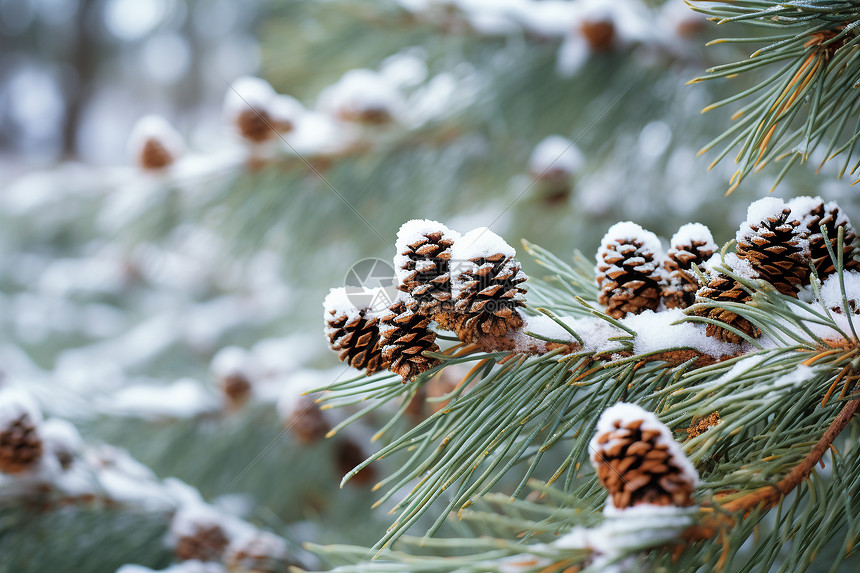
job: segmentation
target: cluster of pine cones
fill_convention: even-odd
[[[517,309],[525,304],[523,284],[527,278],[515,256],[515,250],[487,228],[478,228],[462,236],[435,221],[415,220],[403,225],[398,234],[395,268],[398,296],[386,310],[378,312],[368,308],[355,308],[344,288],[332,289],[325,303],[326,334],[331,348],[339,353],[340,360],[371,375],[386,368],[408,380],[437,365],[439,360],[423,355],[423,351],[438,352],[436,333],[429,325],[433,320],[441,330],[453,330],[462,342],[471,342],[488,338],[502,338],[521,328],[524,323]]]
[[[740,303],[748,303],[752,297],[737,280],[713,269],[705,269],[705,265],[714,255],[716,248],[709,229],[697,223],[685,225],[671,240],[670,249],[664,255],[657,236],[632,223],[627,222],[614,225],[606,234],[597,255],[597,281],[600,288],[599,300],[611,317],[618,318],[651,310],[685,308],[706,300]],[[727,256],[725,262],[736,274],[753,279],[764,279],[782,294],[797,297],[800,289],[810,284],[812,267],[822,281],[836,271],[827,246],[837,253],[839,228],[843,229],[843,265],[845,270],[860,270],[860,262],[854,259],[855,234],[847,218],[835,202],[824,203],[820,198],[800,197],[787,202],[777,198],[760,199],[750,206],[747,220],[738,231],[736,253]],[[721,308],[705,308],[691,313],[726,324],[728,329],[709,322],[706,328],[707,335],[727,342],[740,343],[743,339],[736,330],[755,338],[762,334],[753,324],[735,313]],[[701,274],[692,269],[695,263]]]

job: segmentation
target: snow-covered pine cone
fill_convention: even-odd
[[[700,302],[704,299],[723,302],[746,303],[753,298],[736,279],[712,269],[709,276],[708,284],[701,287],[696,294]],[[692,314],[716,320],[733,327],[754,338],[761,336],[761,331],[746,319],[729,310],[713,307],[696,310]],[[729,330],[710,323],[706,325],[706,335],[727,342],[739,344],[744,338]],[[742,263],[733,255],[728,255],[727,264],[740,267]]]
[[[129,137],[128,145],[131,156],[141,169],[148,171],[159,171],[165,169],[174,163],[184,153],[184,144],[181,136],[164,118],[154,115],[149,115],[143,117],[136,122]]]
[[[483,226],[465,234],[454,244],[452,270],[453,294],[453,311],[450,316],[450,322],[461,341],[470,342],[482,336],[501,337],[521,327],[523,322],[517,310],[525,304],[525,289],[523,285],[527,278],[515,256],[517,252],[500,237]],[[441,317],[436,320],[443,328],[449,324]]]
[[[736,253],[739,258],[748,261],[761,278],[769,282],[782,294],[797,297],[797,288],[808,280],[809,266],[809,254],[807,241],[802,237],[799,220],[792,216],[792,209],[779,198],[768,197],[757,201],[749,206],[747,219],[737,233],[737,246]]]
[[[599,302],[606,307],[606,313],[615,318],[622,318],[627,314],[638,314],[646,310],[656,310],[660,302],[661,292],[660,284],[663,274],[663,253],[659,240],[654,234],[631,222],[618,222],[610,228],[603,238],[596,259],[597,282],[600,289]]]
[[[289,559],[286,543],[282,538],[268,532],[255,531],[254,533],[238,537],[228,548],[224,557],[224,562],[229,573],[286,573],[292,565],[297,564]]]
[[[0,472],[10,474],[18,474],[34,468],[41,458],[43,451],[43,445],[37,431],[37,427],[26,413],[6,423],[0,431]]]
[[[666,274],[661,285],[664,306],[669,309],[676,308],[686,308],[694,304],[697,290],[700,286],[698,277],[692,268],[693,264],[701,268],[705,262],[711,258],[717,248],[710,231],[707,227],[699,223],[689,223],[681,227],[671,240],[664,267]]]
[[[6,389],[0,392],[0,472],[10,474],[18,474],[34,469],[40,461],[43,455],[44,446],[38,427],[42,421],[41,413],[36,405],[28,395],[16,389]]]
[[[409,381],[419,374],[439,364],[439,359],[427,357],[421,354],[425,351],[438,352],[440,347],[436,344],[436,334],[430,327],[430,318],[409,310],[405,301],[399,300],[393,303],[380,319],[379,328],[383,360],[389,364],[388,369],[402,377],[404,382]]]
[[[860,270],[860,262],[854,258],[856,235],[849,220],[834,200],[825,204],[820,197],[798,197],[789,202],[793,216],[800,221],[800,234],[809,242],[809,257],[817,272],[819,279],[823,281],[837,271],[828,251],[828,242],[835,255],[838,257],[838,228],[843,226],[843,266],[846,271],[855,271]],[[828,240],[826,240],[820,229],[822,225],[826,228]],[[803,284],[808,284],[808,280]]]
[[[220,525],[200,523],[193,526],[191,530],[178,537],[175,552],[177,559],[181,561],[197,560],[203,562],[220,561],[229,542],[228,538]]]
[[[601,483],[607,490],[612,504],[619,510],[643,504],[684,507],[694,504],[692,497],[698,478],[697,472],[673,438],[670,430],[652,414],[633,404],[619,403],[603,412],[597,426],[597,432],[591,442],[591,459]]]
[[[298,396],[285,421],[285,425],[296,437],[301,444],[311,444],[316,443],[325,438],[331,427],[323,412],[312,396]]]
[[[439,311],[440,305],[452,300],[450,266],[453,245],[460,235],[440,223],[428,220],[413,220],[404,224],[399,230],[396,245],[397,254],[394,261],[399,290],[410,295],[409,302],[410,310],[426,316],[433,316]]]
[[[367,309],[357,309],[349,299],[344,288],[331,289],[324,302],[326,327],[325,332],[332,350],[339,352],[339,359],[357,369],[364,369],[370,375],[387,368],[390,363],[383,357],[380,342],[379,318]]]

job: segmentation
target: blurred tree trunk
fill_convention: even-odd
[[[92,93],[98,62],[98,29],[96,23],[96,0],[81,0],[75,17],[76,41],[68,57],[68,62],[76,74],[75,81],[68,87],[65,119],[63,129],[63,155],[67,158],[77,158],[79,154],[78,143],[78,134],[84,109]]]

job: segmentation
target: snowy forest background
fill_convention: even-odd
[[[0,476],[0,571],[96,571],[133,573],[176,566],[176,539],[195,518],[226,523],[238,537],[263,535],[297,565],[325,569],[332,565],[300,548],[303,542],[373,544],[388,526],[384,509],[374,512],[372,486],[398,459],[374,463],[365,478],[338,489],[339,477],[365,458],[390,406],[325,440],[321,436],[350,413],[325,410],[309,421],[300,392],[353,374],[326,348],[321,319],[323,297],[356,261],[370,257],[391,260],[396,230],[410,218],[433,218],[460,230],[486,225],[517,248],[522,237],[568,259],[577,248],[590,258],[610,224],[630,219],[666,238],[690,220],[709,225],[719,245],[731,239],[750,202],[767,194],[779,169],[765,169],[724,199],[733,167],[726,161],[705,174],[714,152],[697,158],[698,149],[729,127],[732,108],[701,114],[701,108],[739,90],[721,81],[684,85],[717,63],[745,56],[732,45],[704,47],[719,31],[679,1],[513,0],[288,1],[284,0],[0,0],[0,421],[17,407],[41,411],[45,450],[68,464],[47,463],[25,476]],[[251,84],[245,98],[268,97],[243,76],[260,77],[301,105],[289,108],[294,128],[280,138],[250,144],[235,133],[236,87]],[[151,113],[165,117],[183,137],[185,152],[167,170],[142,170],[129,139],[137,120]],[[859,203],[835,165],[797,169],[776,190],[780,197],[820,194],[854,216]],[[238,400],[224,392],[233,376],[250,382],[250,398]],[[610,21],[609,37],[584,25]],[[522,257],[525,272],[541,273],[531,259]]]

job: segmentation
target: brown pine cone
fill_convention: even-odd
[[[594,19],[592,20],[584,20],[579,26],[581,34],[586,40],[590,48],[595,52],[604,52],[608,51],[613,47],[616,35],[615,25],[611,19]]]
[[[235,121],[237,131],[244,139],[257,144],[263,143],[275,137],[276,133],[269,115],[268,111],[264,109],[254,109],[248,108],[237,115]]]
[[[144,144],[143,148],[139,157],[139,163],[142,168],[146,170],[158,170],[166,168],[174,162],[174,158],[167,150],[162,143],[154,139],[148,139]]]
[[[430,318],[409,310],[404,301],[397,301],[389,307],[388,312],[381,318],[379,326],[382,357],[389,365],[389,369],[402,377],[404,382],[409,381],[419,374],[439,364],[439,360],[422,355],[423,351],[439,352],[439,347],[436,343],[436,334],[429,326]]]
[[[197,524],[192,531],[178,538],[175,552],[177,559],[181,561],[196,560],[203,562],[220,561],[229,542],[224,530],[218,524]]]
[[[370,310],[355,308],[346,295],[345,288],[331,290],[324,303],[326,326],[325,331],[331,349],[339,352],[339,359],[357,369],[365,369],[367,376],[388,368],[389,361],[383,357],[380,343],[379,320]]]
[[[409,308],[415,312],[431,317],[439,311],[441,303],[446,303],[451,300],[451,278],[450,273],[451,249],[459,234],[449,229],[440,223],[428,220],[412,220],[403,225],[399,231],[396,244],[397,254],[394,261],[398,282],[398,290],[410,294]]]
[[[250,535],[238,539],[230,545],[224,558],[225,565],[229,573],[287,573],[292,565],[297,567],[297,563],[289,559],[286,543],[282,538],[270,533],[258,531]]]
[[[669,429],[652,414],[633,404],[620,403],[604,411],[598,423],[597,432],[591,443],[591,458],[601,484],[607,489],[612,503],[618,510],[644,504],[685,507],[695,504],[692,497],[698,478],[697,473],[673,438]]]
[[[782,294],[797,297],[797,288],[808,281],[809,267],[809,259],[807,246],[801,235],[800,222],[792,216],[791,210],[781,199],[769,197],[757,201],[750,205],[747,220],[738,231],[736,253],[739,258],[748,261],[761,278],[769,282]]]
[[[828,242],[835,255],[838,257],[838,228],[843,226],[843,266],[846,271],[860,271],[860,262],[854,258],[856,235],[849,220],[834,201],[825,204],[820,197],[799,197],[794,199],[789,203],[794,217],[800,220],[800,232],[802,237],[809,241],[809,257],[816,270],[819,278],[822,282],[837,271],[828,251]],[[822,225],[826,228],[828,238],[826,241],[820,229]],[[810,284],[807,279],[803,284]]]
[[[335,457],[335,465],[339,475],[344,476],[365,460],[367,456],[361,446],[349,438],[343,438],[337,442],[334,453]],[[377,473],[373,463],[371,463],[353,476],[348,483],[360,486],[367,486],[373,484],[377,479]]]
[[[713,272],[707,285],[700,288],[697,295],[700,299],[741,303],[745,303],[751,300],[752,296],[746,291],[740,283],[731,277],[717,272]],[[761,331],[746,319],[729,310],[713,307],[694,311],[692,314],[709,318],[725,323],[737,329],[754,338],[761,336]],[[745,340],[735,333],[724,328],[711,324],[706,324],[706,335],[728,342],[738,344]]]
[[[460,238],[454,247],[452,276],[454,300],[452,317],[437,317],[439,324],[452,324],[462,342],[471,342],[482,336],[500,337],[511,331],[521,328],[524,323],[516,309],[525,305],[525,289],[523,285],[527,278],[515,256],[515,250],[496,234],[486,228],[476,228]]]
[[[666,309],[679,308],[686,308],[694,304],[697,290],[700,286],[698,277],[693,268],[693,264],[700,268],[713,255],[717,248],[709,229],[705,226],[697,223],[683,225],[670,241],[671,246],[667,253],[667,258],[664,264],[666,274],[661,285],[663,302]]]
[[[315,443],[325,438],[331,427],[323,412],[312,396],[299,396],[285,420],[285,425],[296,437],[299,442],[306,445]]]
[[[43,451],[43,444],[36,427],[29,414],[23,413],[6,424],[0,431],[0,472],[10,474],[18,474],[33,469],[41,459]]]
[[[614,318],[623,318],[627,313],[638,314],[646,310],[656,310],[660,302],[663,256],[659,240],[654,234],[631,222],[621,222],[612,226],[603,238],[597,254],[597,281],[600,291],[598,301],[607,308],[605,312]]]

